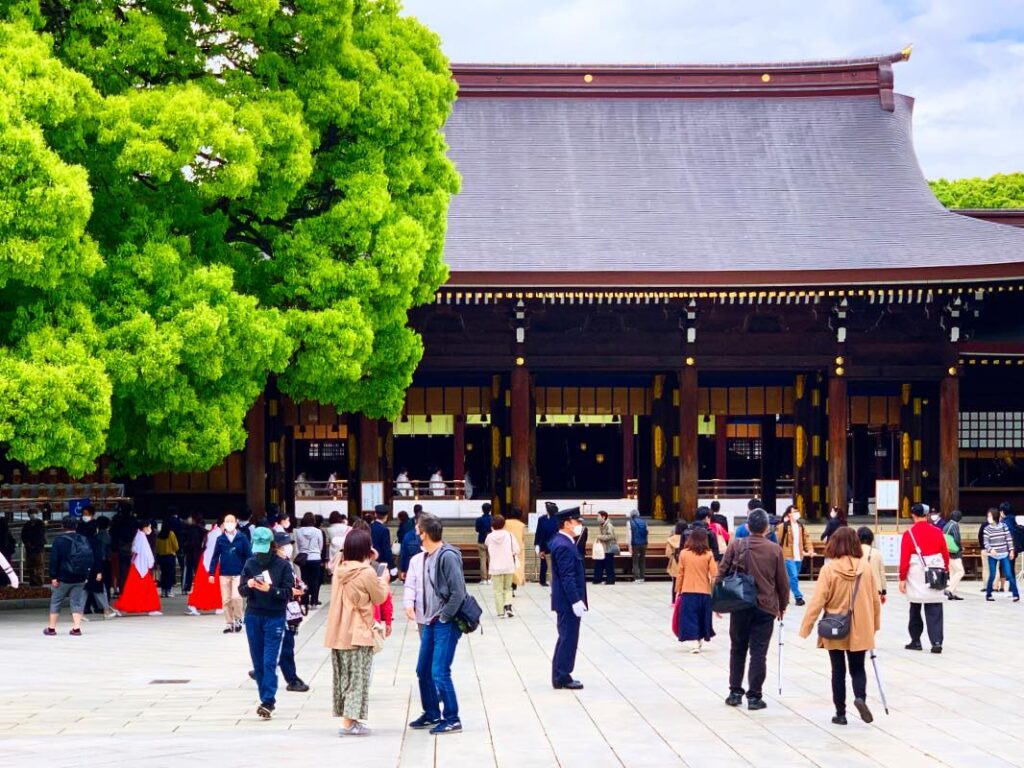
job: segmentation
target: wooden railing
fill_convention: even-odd
[[[301,480],[295,482],[295,498],[300,499],[346,500],[348,496],[348,480],[320,481]]]
[[[406,481],[395,481],[393,489],[395,499],[460,500],[465,499],[465,480],[445,480],[441,481],[421,480],[410,480]]]

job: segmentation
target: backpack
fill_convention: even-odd
[[[94,563],[94,556],[92,547],[87,539],[78,533],[66,534],[70,542],[70,548],[65,566],[66,572],[76,577],[81,577],[77,580],[86,580],[93,569]]]
[[[636,546],[646,546],[648,542],[648,532],[646,522],[639,518],[633,518],[631,521],[633,538],[637,541]]]

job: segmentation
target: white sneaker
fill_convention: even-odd
[[[221,615],[224,613],[223,609],[216,609],[215,611],[215,615]]]
[[[185,610],[186,615],[199,616],[200,613],[194,606],[188,605]]]
[[[161,616],[163,615],[162,611],[152,611],[147,614],[150,616]]]
[[[345,737],[346,736],[368,736],[371,732],[369,727],[360,722],[356,722],[349,728],[344,728],[339,729],[339,736]]]

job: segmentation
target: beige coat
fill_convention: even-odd
[[[520,520],[506,519],[505,530],[509,531],[517,540],[519,548],[518,566],[514,573],[514,584],[519,585],[525,584],[525,559],[522,553],[525,552],[525,535],[526,525]]]
[[[875,635],[880,628],[881,606],[874,570],[864,558],[844,557],[828,561],[821,570],[814,592],[808,603],[800,629],[800,636],[806,638],[814,631],[821,613],[846,613],[849,609],[856,575],[861,573],[861,581],[854,606],[850,634],[841,640],[828,640],[818,637],[818,647],[830,650],[843,650],[860,651],[873,649],[875,645]]]
[[[678,563],[675,558],[675,551],[680,547],[681,537],[679,534],[674,534],[668,537],[665,547],[665,553],[668,560],[667,573],[675,580],[678,573]]]
[[[783,550],[785,560],[795,560],[794,547],[794,538],[791,527],[783,523],[776,526],[776,535],[779,544]],[[813,554],[813,543],[805,525],[801,521],[797,523],[800,533],[800,539],[801,559]]]
[[[367,562],[344,561],[334,570],[330,608],[325,626],[325,647],[337,650],[350,650],[357,647],[370,647],[374,645],[373,630],[374,622],[373,607],[386,602],[389,592],[388,584],[376,575],[374,568]]]
[[[887,585],[885,567],[883,557],[881,551],[866,544],[862,544],[863,557],[868,561],[874,573],[876,580],[876,587],[880,593],[886,593],[886,583]]]

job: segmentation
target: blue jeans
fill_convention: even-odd
[[[451,675],[451,667],[458,641],[461,635],[454,623],[443,623],[436,621],[431,624],[422,626],[420,636],[420,649],[417,667],[417,674],[423,711],[429,718],[440,720],[445,723],[459,723],[458,703]]]
[[[1001,570],[1002,574],[1008,582],[1014,597],[1019,597],[1019,592],[1011,563],[1009,557],[999,558],[995,558],[988,556],[989,575],[986,592],[986,597],[991,597],[993,587],[993,583],[996,576],[997,570]]]
[[[287,683],[291,684],[299,679],[297,673],[294,655],[296,633],[286,628],[283,634],[282,646],[279,661],[279,665],[284,678]]]
[[[246,614],[244,620],[251,658],[258,688],[261,703],[275,705],[278,682],[276,671],[286,626],[285,616],[263,616]]]
[[[791,591],[796,599],[803,599],[798,580],[802,564],[802,561],[786,559],[785,563]]]

